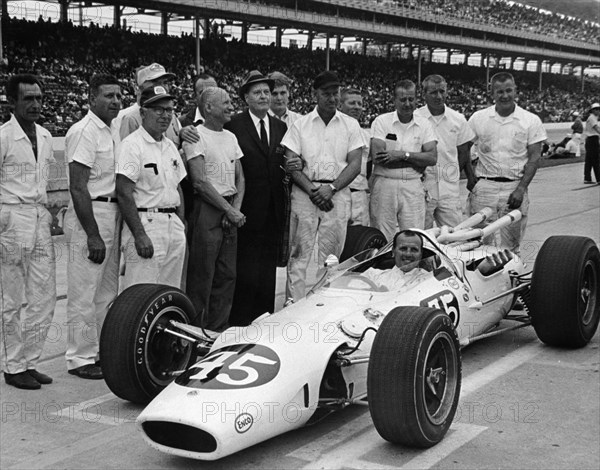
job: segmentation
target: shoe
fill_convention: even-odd
[[[41,373],[34,369],[30,369],[32,370],[27,370],[27,373],[34,379],[41,384],[46,385],[46,384],[50,384],[54,381],[53,380],[52,378],[45,374]]]
[[[283,308],[287,307],[293,304],[294,303],[294,299],[292,298],[287,298],[283,305]]]
[[[14,374],[4,373],[5,382],[8,384],[20,389],[36,390],[41,388],[41,384],[25,371],[20,373]]]
[[[587,184],[594,184],[594,182],[590,180],[584,180],[584,182],[582,183]]]
[[[89,364],[73,369],[68,370],[68,374],[75,375],[81,378],[86,379],[96,380],[103,379],[103,376],[101,368],[95,364]]]
[[[524,309],[524,305],[521,299],[519,298],[518,298],[512,308],[512,310],[519,311],[523,311]]]

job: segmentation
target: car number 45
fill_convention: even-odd
[[[197,363],[184,374],[186,383],[181,384],[200,388],[223,389],[254,387],[268,382],[274,378],[279,370],[280,362],[275,352],[263,346],[257,345],[248,345],[244,348],[239,347],[225,348],[217,351]]]

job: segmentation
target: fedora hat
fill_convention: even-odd
[[[252,70],[245,76],[238,90],[239,97],[243,99],[245,94],[248,90],[251,85],[259,83],[267,83],[271,92],[274,87],[274,80],[269,78],[261,73],[257,70]]]

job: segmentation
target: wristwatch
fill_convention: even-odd
[[[409,152],[405,152],[404,155],[404,161],[408,161],[409,157],[410,157],[410,153]]]
[[[337,191],[337,189],[333,183],[329,183],[329,187],[330,187],[334,195]]]

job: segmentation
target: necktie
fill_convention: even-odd
[[[266,148],[270,147],[269,146],[267,135],[265,127],[264,121],[262,118],[260,121],[260,135],[261,141]]]

